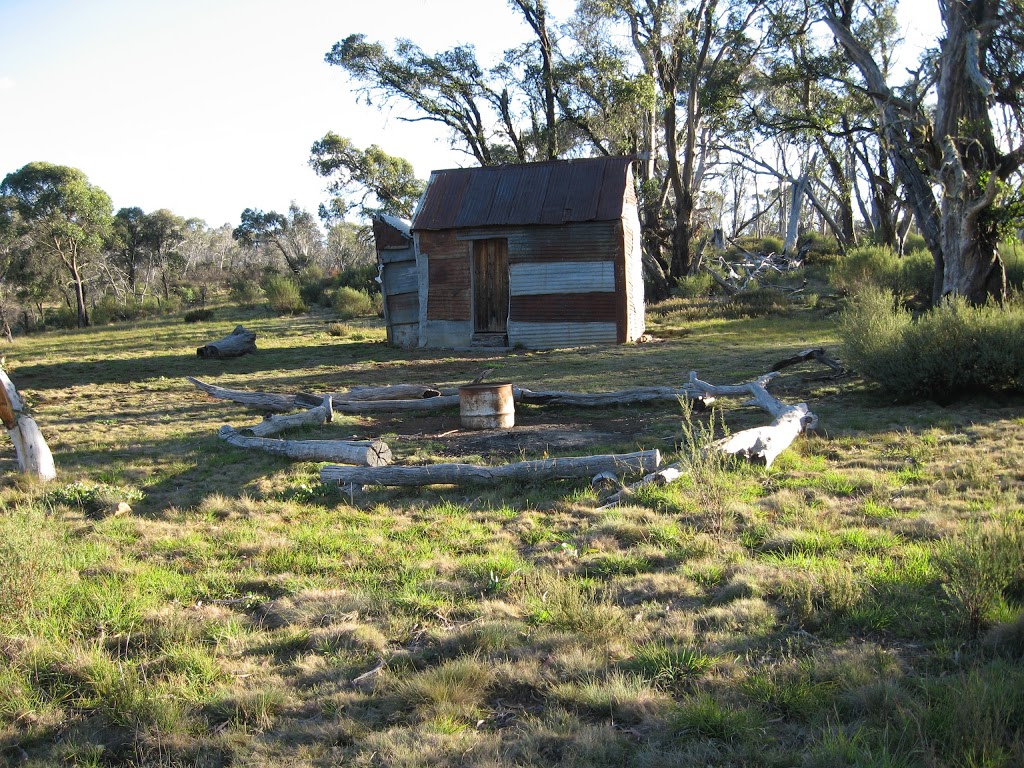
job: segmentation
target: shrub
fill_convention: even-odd
[[[194,309],[185,313],[183,319],[185,323],[193,323],[202,322],[211,319],[214,313],[212,309]]]
[[[891,248],[884,246],[864,246],[852,250],[832,267],[829,273],[829,280],[836,289],[856,296],[868,287],[885,288],[901,296],[918,297],[930,297],[934,264],[932,255],[925,249],[911,250],[901,259]]]
[[[380,294],[380,285],[377,281],[378,269],[376,263],[370,263],[357,266],[348,267],[337,277],[336,284],[340,287],[347,287],[356,289],[364,292],[368,295]]]
[[[261,303],[265,297],[263,290],[258,284],[248,277],[242,276],[232,280],[229,287],[229,298],[242,309],[250,309]]]
[[[304,312],[308,309],[301,296],[298,284],[291,278],[280,275],[270,275],[264,279],[263,288],[270,310],[278,314],[298,314]]]
[[[764,254],[772,253],[779,254],[783,253],[784,244],[783,239],[776,237],[771,236],[762,238],[754,250],[759,253]]]
[[[331,300],[328,290],[332,279],[324,273],[323,269],[315,265],[306,268],[299,274],[299,290],[303,301],[308,305],[331,306]]]
[[[880,288],[869,288],[861,292],[856,301],[840,318],[840,332],[845,360],[855,369],[878,382],[884,391],[899,400],[907,401],[924,397],[947,403],[964,394],[981,391],[1024,390],[1024,349],[1019,340],[1024,337],[1024,309],[1017,307],[1000,308],[996,306],[972,307],[961,299],[954,299],[915,320],[909,311],[896,307],[891,293]]]
[[[685,276],[678,278],[676,282],[676,293],[683,298],[693,298],[710,295],[714,287],[714,281],[711,275],[706,272],[702,271],[697,274]]]
[[[367,293],[353,288],[343,286],[336,291],[334,297],[334,307],[342,319],[346,320],[361,316],[373,315],[376,310],[375,303]]]
[[[1011,289],[1019,291],[1024,289],[1024,246],[1020,242],[1000,243],[1000,254],[1004,262],[1008,285]]]

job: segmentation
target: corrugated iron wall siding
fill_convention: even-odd
[[[471,319],[472,296],[471,285],[471,249],[469,243],[458,240],[454,231],[441,232],[424,232],[419,234],[420,253],[427,256],[428,287],[426,315],[428,320],[443,320],[466,321]]]
[[[384,300],[383,305],[388,338],[389,343],[405,347],[414,347],[418,344],[419,332],[419,308],[418,285],[415,256],[414,250],[410,247],[402,250],[392,249],[378,253],[380,279]]]

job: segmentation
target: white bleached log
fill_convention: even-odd
[[[0,370],[0,417],[7,428],[16,452],[19,468],[23,473],[32,475],[44,481],[56,479],[55,463],[51,452],[35,420],[25,412],[24,404],[13,383],[2,368]]]

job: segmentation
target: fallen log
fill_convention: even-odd
[[[236,431],[244,437],[266,437],[290,429],[303,426],[313,426],[331,422],[333,418],[333,410],[331,396],[324,396],[320,405],[298,413],[281,416],[271,416],[262,422],[251,427],[241,428]]]
[[[300,461],[334,461],[366,467],[379,468],[391,464],[392,454],[387,444],[379,440],[366,441],[314,440],[284,440],[245,436],[230,426],[225,425],[220,428],[218,436],[229,444],[239,448],[256,449]]]
[[[439,396],[441,392],[436,388],[427,386],[411,384],[397,384],[399,385],[375,386],[358,386],[352,387],[343,393],[334,393],[334,397],[340,400],[351,400],[366,401],[389,400],[425,399]]]
[[[755,381],[740,385],[712,385],[697,378],[696,372],[690,372],[689,387],[718,396],[750,394],[753,398],[749,404],[757,405],[775,418],[771,425],[744,430],[717,441],[713,446],[724,453],[769,466],[780,453],[793,442],[798,435],[807,430],[813,430],[817,424],[817,417],[810,412],[806,404],[786,405],[767,392],[766,384],[780,374],[773,372],[763,375]]]
[[[352,400],[344,399],[345,395],[337,395],[332,397],[333,408],[337,411],[345,413],[392,412],[424,412],[440,410],[451,407],[456,407],[460,404],[458,395],[442,395],[435,397],[410,400]]]
[[[304,406],[297,404],[297,395],[283,395],[268,393],[243,391],[226,389],[205,383],[193,377],[188,376],[185,378],[196,387],[214,398],[232,401],[263,412],[290,412]]]
[[[370,468],[331,466],[322,467],[320,475],[323,481],[354,485],[417,486],[440,484],[491,483],[507,479],[525,480],[584,477],[603,472],[634,474],[654,470],[660,463],[660,453],[657,449],[632,453],[560,458],[528,461],[496,466],[484,466],[464,464],[442,464]]]
[[[255,332],[249,331],[239,324],[231,333],[219,340],[208,344],[197,349],[197,356],[204,359],[215,359],[236,357],[255,352],[256,348],[255,340],[256,336]]]
[[[23,473],[32,475],[44,481],[56,479],[56,471],[53,456],[36,422],[25,410],[24,404],[13,383],[2,368],[0,370],[0,418],[7,429],[14,445],[19,468]]]
[[[676,402],[681,397],[693,399],[695,410],[701,410],[715,400],[712,396],[701,393],[694,393],[691,387],[646,386],[611,392],[595,393],[579,393],[555,391],[534,391],[524,388],[514,388],[513,395],[516,402],[539,405],[561,405],[585,407],[601,407],[638,404],[657,401],[665,401]]]

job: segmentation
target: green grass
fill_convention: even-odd
[[[18,477],[9,446],[0,465],[0,765],[327,766],[993,765],[1020,764],[1024,739],[1024,582],[1020,509],[1024,506],[1024,400],[975,398],[946,409],[928,402],[894,405],[861,379],[820,380],[812,366],[791,369],[769,386],[785,402],[807,402],[820,418],[819,433],[802,437],[768,469],[714,462],[701,451],[709,436],[766,423],[765,414],[726,397],[715,414],[686,414],[673,403],[601,410],[524,407],[518,421],[600,434],[601,452],[653,447],[690,468],[684,479],[603,510],[588,480],[414,489],[369,488],[355,499],[319,482],[318,467],[227,447],[215,436],[221,424],[253,424],[261,415],[199,393],[183,377],[193,375],[222,387],[283,392],[336,392],[350,386],[406,382],[453,386],[486,369],[529,388],[595,391],[684,381],[690,369],[716,384],[750,380],[801,348],[836,345],[835,327],[816,309],[768,298],[742,306],[699,298],[674,300],[650,312],[657,343],[551,351],[439,352],[389,349],[378,321],[360,318],[339,325],[331,312],[282,318],[218,308],[213,321],[186,324],[179,318],[20,338],[5,350],[8,371],[31,406],[56,458],[60,478],[46,486]],[[512,458],[477,445],[460,456],[440,435],[459,428],[455,410],[428,417],[345,416],[301,434],[308,438],[386,437],[399,462],[538,459],[549,446],[525,446]],[[239,323],[257,332],[258,353],[234,360],[200,361],[194,350]],[[564,454],[591,452],[584,442]]]

